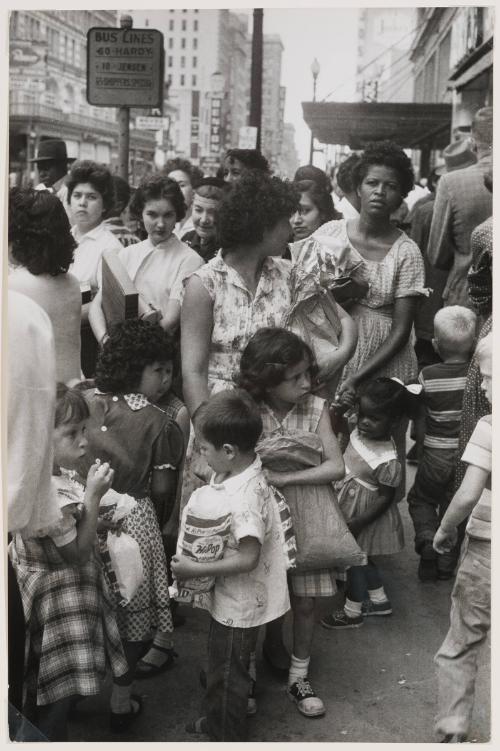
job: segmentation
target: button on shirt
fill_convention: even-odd
[[[286,563],[281,541],[279,511],[263,475],[261,462],[258,457],[248,468],[238,475],[218,484],[211,480],[210,486],[215,494],[224,494],[231,516],[231,527],[229,540],[224,555],[225,561],[235,554],[242,539],[246,537],[255,537],[262,546],[256,568],[247,573],[216,577],[214,589],[206,596],[207,608],[214,620],[229,627],[240,628],[250,628],[264,624],[286,613],[290,606],[286,574]]]
[[[88,282],[94,294],[100,288],[102,269],[101,259],[104,251],[109,250],[119,252],[123,247],[117,238],[105,226],[103,222],[85,234],[81,234],[76,226],[72,227],[72,233],[79,246],[74,250],[74,261],[68,269],[81,282]]]

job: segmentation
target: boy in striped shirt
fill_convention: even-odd
[[[458,547],[439,556],[433,548],[432,542],[438,525],[450,502],[453,492],[453,478],[457,461],[458,443],[464,389],[469,365],[475,341],[476,317],[474,312],[462,306],[446,306],[435,315],[433,345],[443,362],[424,367],[419,375],[419,382],[422,386],[422,405],[423,419],[416,421],[417,430],[425,429],[425,436],[417,436],[417,445],[422,447],[419,452],[419,463],[414,484],[408,495],[409,510],[415,530],[415,550],[420,557],[418,576],[421,581],[451,578],[458,558]]]
[[[488,414],[479,420],[462,457],[462,461],[468,465],[466,473],[443,518],[434,538],[434,549],[439,553],[451,548],[457,542],[457,527],[470,515],[467,525],[461,560],[451,598],[450,625],[449,632],[434,659],[438,669],[438,715],[435,728],[441,742],[457,743],[466,741],[470,728],[474,699],[475,683],[479,653],[490,629],[491,589],[490,581],[491,563],[491,481],[492,459],[492,415]],[[492,333],[479,341],[476,351],[476,357],[482,376],[481,387],[491,405],[492,398]]]

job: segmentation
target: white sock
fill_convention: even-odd
[[[257,653],[253,652],[250,654],[249,667],[248,672],[253,681],[256,681],[256,654]]]
[[[309,665],[310,661],[310,657],[303,659],[298,658],[292,654],[291,657],[291,662],[288,677],[288,686],[290,686],[294,683],[300,678],[307,678]]]
[[[161,667],[168,658],[168,654],[155,647],[159,647],[163,649],[171,649],[173,646],[173,637],[172,632],[165,632],[157,631],[150,649],[142,659],[149,664],[151,664],[157,667]]]
[[[368,589],[368,593],[370,601],[374,603],[383,603],[388,601],[388,599],[383,586],[373,590]]]
[[[111,711],[117,714],[128,713],[131,709],[131,704],[130,700],[132,689],[132,684],[124,686],[113,683],[110,704]]]
[[[362,602],[353,601],[346,597],[344,608],[346,615],[351,618],[356,618],[360,616],[362,607]]]

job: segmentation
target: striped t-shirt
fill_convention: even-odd
[[[462,457],[462,461],[485,470],[491,473],[492,465],[492,428],[491,415],[487,415],[479,420]],[[470,537],[485,540],[491,540],[491,476],[490,476],[482,493],[470,516],[466,530]]]
[[[463,396],[469,362],[461,362],[459,363],[441,363],[430,365],[422,369],[419,375],[419,382],[423,388],[422,396],[426,412],[426,432],[424,440],[424,446],[438,449],[458,449],[458,440],[462,410]]]

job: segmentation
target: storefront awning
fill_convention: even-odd
[[[362,149],[367,142],[388,139],[395,141],[403,148],[416,148],[444,149],[450,142],[452,104],[363,102],[350,103],[328,102],[302,102],[304,120],[316,139],[322,143],[346,145],[353,149]]]

